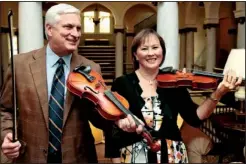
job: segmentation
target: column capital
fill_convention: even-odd
[[[154,6],[158,6],[158,2],[157,1],[153,1],[150,3]]]
[[[216,28],[220,25],[216,23],[208,23],[203,25],[203,29],[205,29]]]
[[[219,18],[205,18],[204,23],[205,24],[219,24]]]
[[[0,33],[9,33],[9,28],[7,27],[0,27]]]
[[[197,28],[195,27],[187,27],[179,29],[179,33],[181,34],[191,32],[197,32]]]
[[[244,17],[245,17],[245,10],[235,10],[234,12],[233,10],[235,18]]]
[[[117,32],[124,33],[125,31],[125,29],[123,28],[114,28],[114,33],[119,33]]]
[[[244,24],[245,22],[245,16],[241,17],[235,18],[237,25],[239,23],[240,24]]]
[[[182,34],[186,33],[185,28],[180,28],[179,31],[180,34]]]
[[[0,33],[9,33],[9,28],[7,27],[0,27]],[[14,28],[13,29],[13,33],[16,35],[18,35],[18,29]]]
[[[135,35],[135,33],[133,32],[126,32],[126,37],[134,37]]]

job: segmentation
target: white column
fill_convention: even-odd
[[[179,66],[179,47],[178,20],[178,6],[177,2],[158,2],[157,19],[157,31],[163,38],[165,42],[166,48],[166,52],[165,61],[163,65],[160,67],[172,66],[177,69]]]
[[[234,11],[234,15],[238,23],[237,36],[237,48],[245,48],[245,2],[236,2],[236,10]]]
[[[239,19],[238,25],[237,38],[237,48],[245,48],[245,16],[244,18],[242,17],[240,18]]]
[[[207,34],[206,40],[207,44],[206,42],[207,48],[206,54],[207,52],[206,57],[206,71],[213,72],[213,68],[215,67],[216,63],[216,28],[214,27],[208,27],[206,30],[206,36]]]
[[[115,74],[116,78],[122,75],[123,75],[123,33],[117,30],[116,31],[116,52],[115,61],[116,61],[115,65],[116,63],[115,68]]]
[[[23,53],[26,52],[43,47],[44,43],[44,32],[43,27],[42,8],[42,2],[19,2],[19,17],[18,21],[19,27],[19,53]]]
[[[191,69],[193,68],[194,64],[194,32],[192,31],[188,31],[186,34],[186,68]]]
[[[185,63],[186,59],[185,61],[186,57],[186,33],[184,32],[180,32],[180,56],[179,69],[181,69],[185,67]]]

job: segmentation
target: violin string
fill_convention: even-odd
[[[103,85],[103,89],[107,89],[107,87],[100,79],[99,82],[101,85],[102,87]]]
[[[223,74],[219,73],[216,73],[207,71],[197,70],[198,69],[184,68],[187,70],[192,73],[194,73],[192,72],[204,75],[213,76],[219,77],[223,77]],[[183,70],[178,70],[181,71]]]

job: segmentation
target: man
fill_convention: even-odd
[[[17,162],[30,163],[80,163],[97,162],[96,152],[94,144],[94,141],[88,121],[90,121],[97,127],[105,130],[114,123],[103,119],[94,108],[93,104],[85,99],[80,99],[67,90],[66,85],[66,80],[70,71],[79,65],[90,65],[96,71],[100,73],[100,66],[82,56],[75,53],[79,44],[81,35],[81,26],[80,11],[72,6],[65,4],[60,4],[52,7],[47,11],[45,19],[45,30],[48,40],[48,44],[43,48],[26,53],[17,55],[14,59],[15,63],[17,99],[18,109],[18,142],[12,142],[13,113],[12,104],[12,93],[11,70],[8,71],[0,98],[2,152],[8,159],[13,159]],[[135,131],[139,132],[143,129],[140,125],[137,130],[131,116],[115,122],[119,127],[126,131]]]

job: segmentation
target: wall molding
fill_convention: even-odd
[[[124,33],[125,31],[125,29],[121,28],[114,28],[114,33],[119,33],[117,32]]]
[[[9,33],[9,28],[7,27],[0,27],[0,33]],[[18,35],[18,29],[13,29],[14,35]]]
[[[228,34],[233,35],[237,35],[237,29],[235,28],[231,28],[233,29],[228,29]]]
[[[188,27],[180,29],[179,30],[180,35],[181,34],[191,32],[197,32],[197,28],[195,27]]]
[[[237,25],[239,23],[240,24],[244,24],[245,22],[245,17],[237,17],[239,18],[235,18]]]
[[[126,35],[126,37],[134,37],[135,35],[135,33],[133,32],[127,32]]]
[[[203,29],[205,29],[216,28],[220,25],[216,23],[208,23],[203,25]]]

